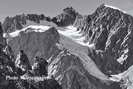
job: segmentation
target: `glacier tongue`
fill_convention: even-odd
[[[77,56],[81,59],[82,63],[85,68],[91,75],[96,77],[97,78],[101,80],[104,80],[109,81],[108,75],[107,77],[104,73],[101,72],[97,66],[93,61],[87,54],[88,54],[88,47],[92,47],[95,45],[87,45],[89,44],[84,42],[85,39],[86,38],[81,35],[83,34],[79,32],[81,31],[77,31],[77,28],[72,26],[69,26],[67,27],[63,30],[58,30],[59,34],[60,32],[61,39],[60,37],[60,42],[63,46],[64,48],[68,49],[71,54],[72,52],[72,54]]]
[[[83,46],[83,45],[77,43],[71,39],[61,34],[60,35],[60,42],[64,48],[68,49],[69,52],[74,55],[80,58],[84,67],[88,72],[88,73],[97,78],[104,81],[110,81],[108,77],[108,75],[107,77],[104,73],[103,74],[91,58],[87,55],[88,53],[88,47],[87,46]]]

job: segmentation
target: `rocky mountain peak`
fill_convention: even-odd
[[[87,40],[88,38],[89,43],[94,43],[95,45],[95,47],[98,52],[102,51],[103,56],[108,63],[109,61],[110,67],[106,67],[107,69],[105,70],[109,70],[111,69],[112,71],[117,69],[122,71],[122,70],[126,69],[133,63],[130,58],[132,58],[130,54],[132,48],[130,45],[132,42],[131,37],[132,39],[132,34],[133,28],[132,30],[133,22],[133,17],[124,12],[117,8],[112,7],[107,5],[102,5],[91,15],[88,16],[91,18],[91,21],[85,25],[83,26],[83,30],[86,35]],[[113,68],[113,66],[111,68],[111,62],[112,60],[112,65],[115,65],[118,67]],[[121,64],[120,66],[119,64],[120,63],[123,63],[122,66],[124,66],[124,68],[120,68]],[[118,63],[117,64],[117,61],[120,62]]]
[[[57,16],[52,18],[52,21],[58,25],[59,26],[68,26],[73,24],[76,18],[79,14],[80,13],[76,12],[76,10],[71,7],[66,7],[68,8],[63,9],[63,12]]]
[[[101,4],[96,10],[95,12],[99,13],[100,15],[100,13],[113,11],[114,12],[115,11],[119,11],[119,13],[127,13],[125,11],[118,8],[114,6],[112,6],[105,4]]]
[[[129,68],[133,63],[132,59],[133,57],[132,52],[133,54],[132,42],[133,44],[133,17],[121,10],[104,4],[100,5],[93,14],[84,16],[75,11],[72,7],[68,7],[64,9],[62,13],[50,19],[42,15],[29,14],[27,15],[20,15],[13,17],[7,17],[2,25],[3,25],[4,31],[7,35],[8,44],[11,48],[14,54],[15,58],[18,52],[22,49],[25,53],[30,61],[31,65],[34,63],[33,59],[37,56],[44,58],[48,61],[48,74],[52,75],[55,79],[59,82],[63,89],[94,89],[120,89],[119,82],[117,83],[109,79],[112,74],[117,74],[122,72]],[[56,24],[56,26],[51,25],[41,24],[44,20],[49,23],[51,22]],[[91,49],[90,44],[92,44],[92,48]]]
[[[95,48],[96,54],[98,53],[99,54],[100,52],[101,57],[98,56],[98,58],[102,58],[105,63],[104,65],[104,63],[101,65],[103,70],[109,73],[118,73],[121,71],[123,71],[133,64],[132,57],[130,54],[130,53],[132,49],[131,45],[132,43],[132,29],[133,17],[130,15],[129,15],[123,11],[118,8],[111,6],[103,4],[99,6],[93,14],[86,16],[77,15],[72,25],[77,28],[77,31],[85,37],[85,42],[87,42],[89,46],[89,44],[94,44]],[[94,61],[97,63],[96,55],[95,54]],[[105,64],[107,63],[111,64],[109,65],[107,64],[105,68]],[[64,23],[63,20],[62,23]],[[93,54],[89,55],[92,56],[92,55]],[[99,62],[98,63],[99,65]]]

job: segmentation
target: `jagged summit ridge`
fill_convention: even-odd
[[[97,8],[102,8],[100,9],[104,8],[108,8],[121,11],[121,12],[125,13],[127,12],[117,7],[106,4],[102,4]]]
[[[109,5],[105,5],[103,6],[107,7],[118,10],[124,12],[122,13],[127,13],[127,12],[117,7],[116,7]]]

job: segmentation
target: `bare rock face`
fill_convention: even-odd
[[[106,65],[104,66],[105,70],[112,71],[112,73],[117,71],[122,71],[126,69],[133,64],[132,57],[132,45],[131,47],[132,41],[132,26],[133,17],[117,9],[114,9],[109,7],[105,5],[101,5],[92,16],[93,17],[93,21],[92,21],[88,30],[89,32],[93,32],[92,33],[91,37],[89,37],[90,42],[91,42],[95,43],[96,49],[96,50],[100,50],[103,51],[103,58],[106,62],[107,61]],[[117,63],[117,60],[120,64],[121,62],[122,67]]]

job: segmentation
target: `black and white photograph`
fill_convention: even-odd
[[[133,89],[133,0],[0,0],[0,89]]]

